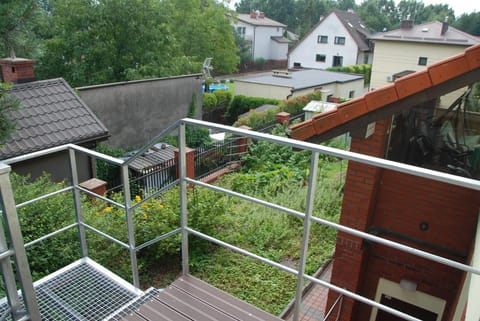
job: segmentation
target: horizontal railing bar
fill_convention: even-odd
[[[100,199],[106,202],[116,206],[122,209],[126,209],[125,205],[122,204],[112,200],[108,198],[93,192],[80,186],[76,186],[77,189],[87,194]]]
[[[14,254],[14,251],[10,249],[9,249],[7,250],[6,250],[0,253],[0,260],[2,260],[8,258]]]
[[[127,244],[95,228],[85,223],[81,223],[81,225],[95,233],[106,238],[111,241],[127,249],[130,249],[130,246]]]
[[[22,203],[16,205],[16,208],[19,209],[26,206],[41,200],[47,199],[61,193],[73,190],[73,186],[69,186],[62,189],[46,194],[41,196]]]
[[[66,226],[51,233],[45,235],[32,241],[25,244],[24,247],[27,248],[36,244],[47,239],[57,235],[65,231],[75,227],[78,226],[78,223],[73,223],[73,224]]]
[[[396,171],[433,180],[443,182],[476,190],[480,190],[480,181],[463,177],[406,164],[396,162],[384,159],[352,152],[312,143],[297,140],[289,138],[281,137],[254,131],[217,124],[207,122],[188,118],[181,119],[181,123],[210,128],[242,135],[253,138],[289,146],[295,148],[301,149],[341,158]]]
[[[230,195],[236,197],[249,201],[268,207],[285,212],[298,217],[302,219],[305,215],[304,213],[266,201],[262,200],[243,194],[229,190],[213,185],[196,180],[186,177],[185,176],[185,181],[192,184],[201,186],[212,190]]]
[[[335,229],[353,235],[387,246],[424,258],[456,268],[465,271],[480,275],[480,269],[435,255],[425,251],[420,250],[386,239],[336,223],[313,216],[311,219],[315,222]],[[216,191],[221,192],[263,205],[275,209],[280,210],[303,219],[306,214],[262,200],[261,200],[239,193],[228,190],[189,178],[184,179],[189,183],[201,186]]]
[[[181,232],[181,228],[179,228],[174,230],[173,230],[162,235],[144,243],[136,247],[135,250],[138,251],[146,247],[156,243],[159,241],[163,240],[170,237],[180,233]]]
[[[73,149],[80,152],[108,162],[119,166],[125,163],[123,160],[104,154],[95,151],[79,146],[72,144],[66,144],[60,146],[54,147],[31,153],[3,160],[2,162],[9,165],[28,160],[44,156],[62,151],[65,151],[69,149]]]
[[[421,320],[377,302],[361,296],[355,293],[336,286],[330,283],[305,274],[304,278],[328,288],[349,297],[380,309],[410,321],[421,321]],[[189,233],[226,248],[272,266],[295,275],[298,275],[298,271],[268,259],[262,257],[250,252],[207,235],[187,227],[186,229]]]

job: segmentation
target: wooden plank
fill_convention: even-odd
[[[132,313],[122,318],[122,320],[135,321],[146,321],[146,319],[142,317],[137,314],[135,313],[137,312],[132,312]]]
[[[152,300],[147,302],[141,306],[135,313],[137,316],[141,316],[144,320],[159,321],[190,321],[195,320],[186,317],[175,310],[173,310],[156,300]],[[124,320],[133,321],[134,319],[125,318]]]
[[[203,301],[208,304],[219,309],[225,313],[231,316],[235,319],[248,321],[252,320],[265,321],[276,321],[283,320],[237,298],[198,279],[190,275],[184,275],[175,281],[171,286],[175,287],[180,290]]]
[[[211,306],[206,304],[197,298],[193,297],[187,293],[179,290],[174,287],[170,287],[154,298],[159,301],[160,301],[171,308],[177,311],[181,311],[182,314],[196,321],[226,321],[230,320],[237,321],[227,315],[220,312]]]

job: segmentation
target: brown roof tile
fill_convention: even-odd
[[[432,82],[428,70],[421,70],[423,71],[416,72],[402,77],[396,80],[394,84],[395,89],[399,99],[401,99],[426,89],[432,86]]]
[[[367,108],[364,96],[357,98],[344,103],[337,106],[337,112],[342,122],[347,122],[364,114],[367,112]]]
[[[394,84],[392,84],[385,86],[369,92],[364,95],[368,111],[375,110],[385,105],[394,101],[398,100],[397,92]]]
[[[470,71],[464,52],[446,59],[433,64],[428,67],[429,74],[433,85],[436,85]]]

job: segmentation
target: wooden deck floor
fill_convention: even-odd
[[[135,311],[122,319],[128,321],[140,321],[151,320],[160,321],[164,320],[175,321],[216,321],[278,321],[283,319],[276,317],[226,293],[190,275],[186,275],[179,278],[168,287],[149,301],[142,305]]]

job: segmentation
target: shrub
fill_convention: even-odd
[[[250,97],[239,95],[234,97],[227,109],[225,116],[226,119],[229,124],[233,124],[237,120],[238,116],[251,110],[259,107],[263,105],[268,104],[277,105],[279,101],[275,99],[261,98],[254,97]]]
[[[212,93],[203,93],[202,102],[202,112],[205,113],[213,111],[215,108],[216,110],[217,103],[218,105],[217,95],[216,95]]]
[[[331,67],[326,69],[329,71],[342,72],[359,74],[363,74],[364,76],[364,84],[367,85],[370,83],[371,75],[371,65],[369,64],[359,64],[361,65],[357,65],[338,67]]]

